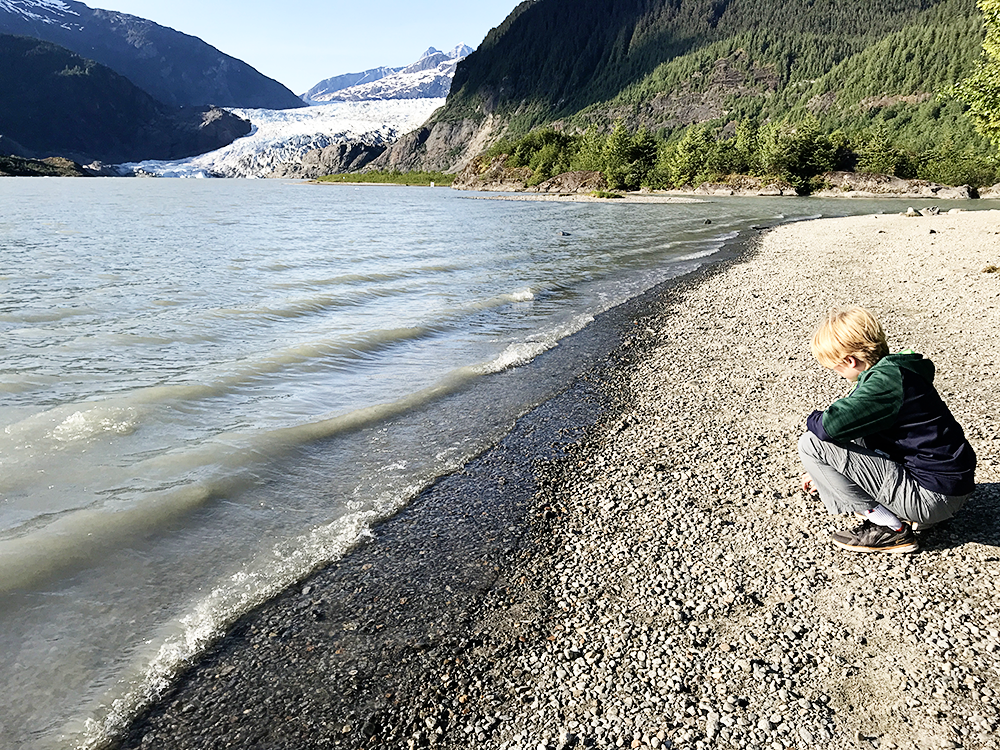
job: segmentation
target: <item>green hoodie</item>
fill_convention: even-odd
[[[921,486],[933,491],[952,496],[970,494],[974,488],[975,455],[961,428],[933,386],[935,368],[931,361],[911,351],[886,356],[860,375],[853,389],[822,412],[814,412],[808,419],[808,429],[824,440],[843,443],[863,438],[868,448],[886,453],[894,461],[903,464]]]

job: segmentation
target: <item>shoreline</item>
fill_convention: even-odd
[[[131,731],[123,747],[422,747],[798,747],[996,747],[1000,667],[1000,554],[1000,442],[991,405],[998,390],[996,332],[1000,327],[1000,276],[980,269],[999,262],[1000,212],[972,211],[931,217],[867,216],[786,224],[767,233],[736,262],[727,261],[656,289],[618,311],[620,328],[633,330],[606,364],[519,422],[510,436],[375,530],[375,540],[244,618]],[[825,515],[797,492],[795,442],[807,412],[842,394],[842,386],[811,361],[806,341],[825,308],[849,302],[869,305],[883,316],[892,343],[916,347],[939,365],[938,387],[978,449],[980,488],[960,517],[922,539],[923,552],[909,556],[860,556],[833,550],[824,529],[848,523]]]

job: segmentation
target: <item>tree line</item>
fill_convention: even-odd
[[[484,163],[504,154],[506,167],[531,169],[530,186],[564,172],[582,170],[601,172],[612,190],[681,188],[706,182],[728,182],[741,175],[782,181],[805,195],[823,186],[822,174],[833,171],[851,171],[927,180],[938,184],[984,186],[1000,182],[1000,163],[995,154],[985,154],[981,148],[946,140],[917,151],[895,142],[892,131],[882,122],[850,135],[840,130],[826,132],[816,117],[808,116],[800,120],[763,123],[740,122],[729,135],[730,128],[711,123],[692,125],[670,138],[658,138],[642,128],[632,132],[619,120],[606,134],[593,126],[577,135],[548,128],[536,130],[521,139],[497,142],[480,159]]]

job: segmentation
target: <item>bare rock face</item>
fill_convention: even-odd
[[[228,145],[237,139],[248,134],[252,128],[251,123],[222,108],[210,106],[198,108],[181,108],[173,118],[177,130],[169,136],[172,143],[168,148],[177,155],[170,158],[180,158],[209,152]]]
[[[359,171],[385,151],[385,146],[367,144],[359,142],[348,142],[333,145],[308,152],[302,159],[301,163],[283,163],[267,176],[274,178],[313,179],[325,175]]]
[[[604,176],[598,171],[574,171],[557,175],[535,186],[527,188],[528,192],[564,194],[573,194],[590,193],[596,191],[607,190],[608,186]]]
[[[738,50],[730,56],[718,59],[707,73],[696,72],[689,80],[668,92],[662,92],[636,106],[631,104],[614,107],[600,107],[591,112],[590,117],[597,125],[608,124],[620,119],[633,131],[643,127],[653,131],[663,128],[677,128],[708,121],[725,116],[733,98],[771,95],[780,87],[780,77],[774,69],[754,64],[743,50]]]
[[[485,148],[494,126],[492,118],[487,117],[483,120],[468,119],[431,122],[404,136],[388,148],[385,153],[372,163],[372,168],[390,171],[416,171],[420,170],[454,172],[465,168],[475,156]]]
[[[501,192],[515,192],[524,191],[532,175],[532,169],[525,167],[511,168],[504,165],[507,155],[501,154],[487,161],[477,159],[465,167],[456,177],[451,186],[456,189]]]
[[[812,194],[821,197],[865,197],[888,196],[969,200],[980,196],[974,188],[968,185],[953,187],[941,185],[922,180],[908,180],[884,174],[868,174],[849,172],[831,172],[823,175],[823,179],[830,187]]]
[[[770,179],[763,179],[750,176],[739,176],[726,183],[703,183],[690,192],[700,195],[728,195],[751,196],[793,196],[798,194],[793,186],[780,180]]]

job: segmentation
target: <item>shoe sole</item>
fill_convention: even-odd
[[[919,544],[915,542],[909,542],[888,547],[869,547],[846,544],[835,539],[831,539],[834,545],[842,549],[855,552],[870,553],[890,553],[901,554],[914,552],[919,549]]]

